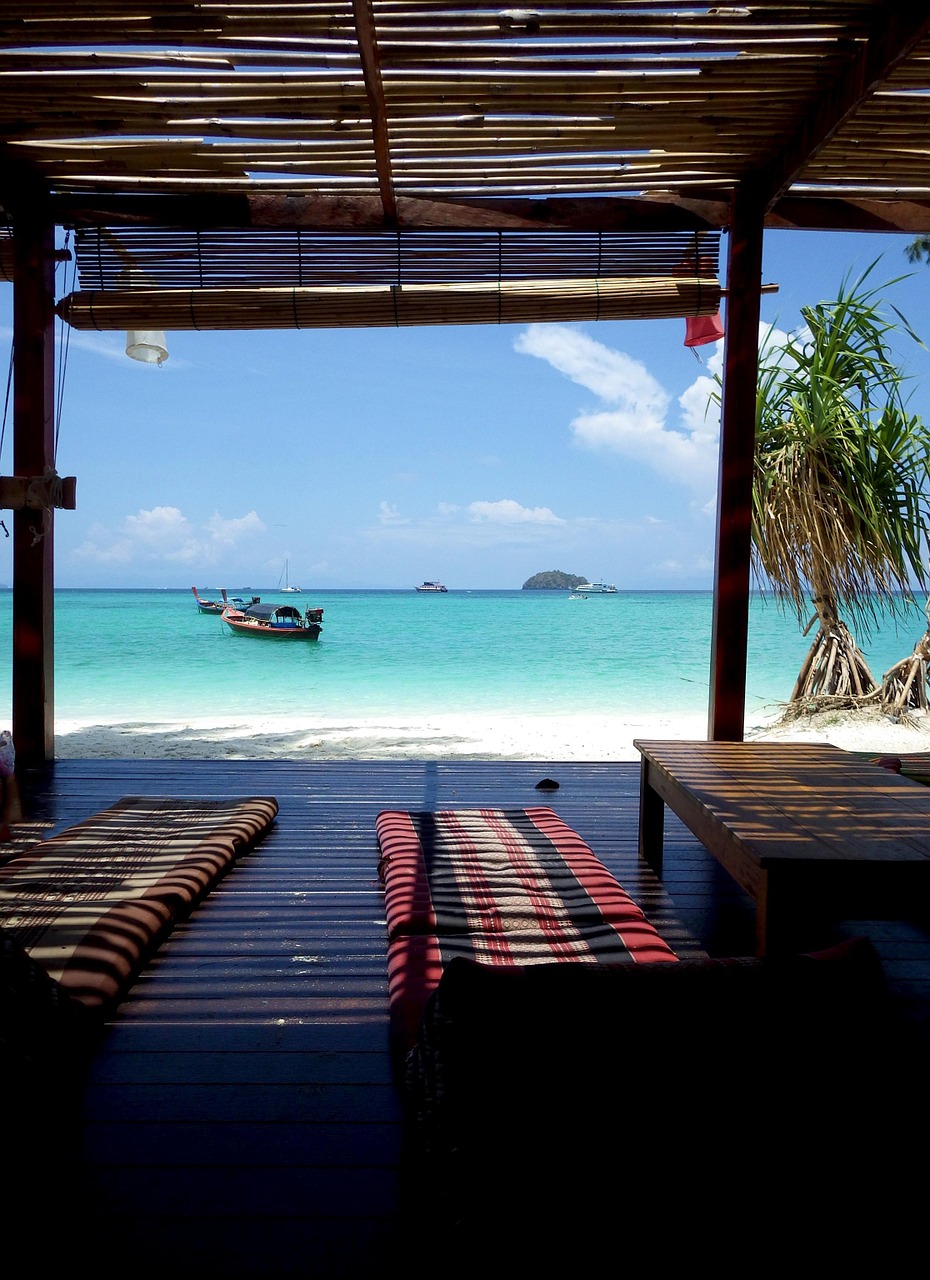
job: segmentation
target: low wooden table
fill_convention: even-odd
[[[930,903],[930,788],[828,745],[800,743],[741,743],[635,740],[641,755],[639,850],[658,875],[662,872],[664,805],[668,805],[756,903],[757,954],[762,955],[809,942],[818,920],[898,917]]]

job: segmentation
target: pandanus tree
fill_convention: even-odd
[[[917,236],[913,242],[905,248],[905,253],[909,261],[916,263],[922,261],[930,262],[930,234],[923,233]]]
[[[818,627],[785,710],[786,717],[828,706],[878,704],[898,697],[901,687],[883,689],[875,679],[846,619],[865,638],[881,616],[903,617],[913,606],[913,590],[927,587],[926,549],[930,511],[927,482],[930,477],[930,430],[907,407],[903,375],[894,360],[889,342],[900,333],[921,342],[899,310],[884,314],[880,297],[896,280],[874,288],[867,283],[875,262],[855,282],[843,281],[835,300],[801,308],[804,326],[781,344],[773,343],[771,329],[760,354],[752,522],[754,576],[762,589],[795,610],[802,625],[811,599],[815,610],[803,633]]]
[[[911,655],[893,665],[885,675],[882,684],[882,705],[887,712],[898,717],[905,715],[912,709],[920,709],[926,712],[930,707],[930,697],[928,693],[928,666],[930,662],[930,598],[925,603],[924,611],[927,619],[927,629],[917,642]],[[906,248],[905,253],[910,262],[930,262],[930,234],[921,234]]]
[[[929,709],[927,679],[930,660],[930,599],[925,606],[928,628],[917,642],[911,655],[895,664],[885,674],[882,682],[881,699],[883,710],[894,718],[907,717],[912,710],[918,709],[925,712]]]

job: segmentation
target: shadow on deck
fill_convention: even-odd
[[[87,1080],[77,1151],[40,1152],[38,1163],[54,1180],[54,1195],[45,1195],[50,1248],[105,1275],[261,1277],[378,1277],[408,1264],[417,1242],[403,1216],[401,1113],[389,1056],[384,910],[377,875],[376,814],[384,808],[523,807],[548,803],[589,843],[679,956],[752,954],[752,905],[672,814],[666,820],[665,876],[660,884],[637,856],[638,764],[429,762],[327,763],[134,761],[65,761],[23,782],[25,817],[50,834],[129,794],[209,797],[275,795],[281,810],[272,833],[236,866],[165,943],[109,1025]],[[923,1031],[930,1002],[930,937],[919,922],[873,922],[869,927],[902,1010]],[[534,785],[546,776],[559,780],[559,791],[542,793]]]

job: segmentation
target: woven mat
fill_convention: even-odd
[[[272,796],[215,801],[131,796],[0,864],[0,920],[4,929],[74,997],[91,1006],[104,1007],[118,1003],[147,960],[179,918],[183,918],[239,856],[251,849],[273,824],[279,806]]]
[[[48,834],[56,824],[47,821],[19,821],[10,823],[5,839],[0,840],[0,866],[26,852],[32,851]]]
[[[856,760],[886,768],[925,785],[930,785],[930,752],[895,752],[881,753],[858,751],[849,751],[848,754]]]

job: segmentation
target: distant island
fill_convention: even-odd
[[[555,570],[535,574],[524,583],[522,590],[572,590],[589,580],[584,577]]]

